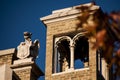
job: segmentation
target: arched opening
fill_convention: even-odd
[[[88,39],[86,37],[82,36],[81,36],[79,37],[75,40],[75,44],[74,55],[74,61],[76,62],[77,60],[77,65],[75,62],[74,66],[76,66],[76,65],[78,66],[74,68],[84,68],[88,67],[89,57],[89,46]],[[78,64],[79,62],[79,66]]]
[[[66,71],[77,69],[84,68],[88,67],[89,57],[89,44],[88,39],[89,38],[85,37],[85,34],[80,33],[78,34],[73,36],[72,38],[68,36],[64,36],[55,38],[54,50],[53,57],[53,73],[56,73]]]
[[[54,73],[56,73],[66,71],[70,68],[70,47],[69,43],[70,45],[70,40],[65,38],[65,39],[62,38],[60,39],[56,42],[57,47],[55,49],[54,56],[53,60],[54,58],[54,64],[53,62],[54,68],[53,74]]]
[[[68,41],[67,40],[63,40],[58,44],[58,48],[59,60],[59,68],[60,72],[68,70],[70,66],[70,50],[69,46],[70,46]]]

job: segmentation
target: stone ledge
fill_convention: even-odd
[[[68,11],[75,9],[78,7],[85,6],[89,6],[87,7],[91,6],[90,9],[93,9],[93,6],[96,10],[98,7],[97,5],[92,6],[91,7],[92,3],[85,3],[87,4],[83,4],[71,7],[62,9],[52,11],[52,13],[58,13]]]
[[[11,54],[15,53],[16,48],[15,50],[15,48],[10,48],[12,49],[0,50],[0,56]]]
[[[80,5],[71,7],[58,10],[53,11],[52,14],[44,17],[40,18],[40,20],[44,21],[58,18],[65,17],[78,14],[82,13],[83,12],[79,9],[76,8],[80,7],[85,6],[90,8],[88,9],[94,12],[94,10],[98,10],[100,7],[96,5],[92,5],[92,3],[88,3],[86,4]],[[91,13],[91,12],[90,11],[90,13]]]
[[[33,62],[32,60],[33,58],[32,57],[30,58],[22,59],[16,60],[12,63],[14,64],[22,64],[26,63]]]
[[[22,67],[29,66],[35,63],[32,61],[31,62],[27,62],[18,64],[14,64],[10,66],[12,69]]]
[[[52,76],[64,74],[74,72],[80,71],[89,70],[89,68],[83,68],[81,69],[74,69],[63,72],[56,73],[52,74]]]

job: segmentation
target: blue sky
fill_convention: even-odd
[[[51,14],[52,11],[55,10],[60,9],[77,5],[90,2],[92,0],[0,0],[0,50],[2,50],[12,48],[16,48],[20,43],[20,42],[24,41],[23,34],[24,31],[28,31],[32,33],[32,40],[39,39],[40,43],[39,57],[36,61],[38,65],[42,70],[44,73],[45,71],[45,58],[46,40],[46,29],[42,22],[40,21],[40,17],[42,17]],[[120,10],[120,0],[96,0],[97,5],[101,6],[101,7],[104,12],[108,12],[108,13],[114,10]],[[42,77],[38,80],[44,80],[44,77]]]

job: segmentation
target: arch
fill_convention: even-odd
[[[73,40],[73,44],[75,44],[75,41],[79,39],[81,37],[85,36],[87,32],[81,32],[83,33],[79,33],[73,37],[72,42]]]
[[[56,71],[59,72],[65,71],[69,69],[70,63],[70,48],[69,47],[71,42],[71,38],[68,36],[64,36],[56,38],[55,39],[55,46],[58,46],[56,47],[55,47],[55,51],[54,56],[56,56],[57,63],[56,61],[55,65],[56,64],[55,68],[56,66]]]
[[[55,39],[55,43],[56,45],[60,43],[61,41],[66,40],[70,42],[71,44],[72,39],[68,36],[61,36],[63,37],[59,37]]]
[[[82,33],[78,33],[78,34],[74,36],[72,40],[73,40],[74,48],[74,61],[79,61],[80,64],[84,64],[84,67],[82,68],[88,67],[89,57],[89,45],[88,38],[86,36],[86,32]],[[81,66],[78,67],[81,68]],[[75,65],[76,65],[76,64],[75,63]]]

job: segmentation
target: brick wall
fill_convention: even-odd
[[[91,78],[89,70],[89,68],[84,69],[80,70],[81,69],[70,72],[63,72],[59,74],[60,73],[54,74],[52,76],[52,80],[90,80]]]
[[[7,54],[9,55],[4,55],[0,56],[0,65],[7,64],[11,65],[12,63],[12,54]]]
[[[0,53],[0,65],[6,64],[11,65],[12,65],[12,60],[14,52],[15,54],[15,49],[13,48],[14,49],[1,50]]]
[[[58,75],[56,75],[52,76],[52,63],[53,55],[52,57],[53,53],[53,47],[54,43],[53,42],[54,36],[61,34],[63,34],[63,35],[67,33],[79,31],[80,33],[80,29],[81,29],[80,27],[77,31],[76,28],[78,27],[77,25],[79,22],[80,21],[76,18],[72,19],[69,19],[61,21],[50,23],[45,25],[47,25],[47,35],[46,50],[46,67],[45,80],[96,80],[96,50],[92,51],[89,52],[89,70],[85,71],[86,72],[82,71],[78,71],[67,73],[63,75],[62,74]],[[91,41],[90,44],[92,45]],[[90,48],[89,50],[91,50]],[[84,74],[81,74],[82,73]]]
[[[30,80],[31,70],[31,68],[27,68],[29,69],[25,69],[15,70],[15,72],[19,77],[21,80]]]

